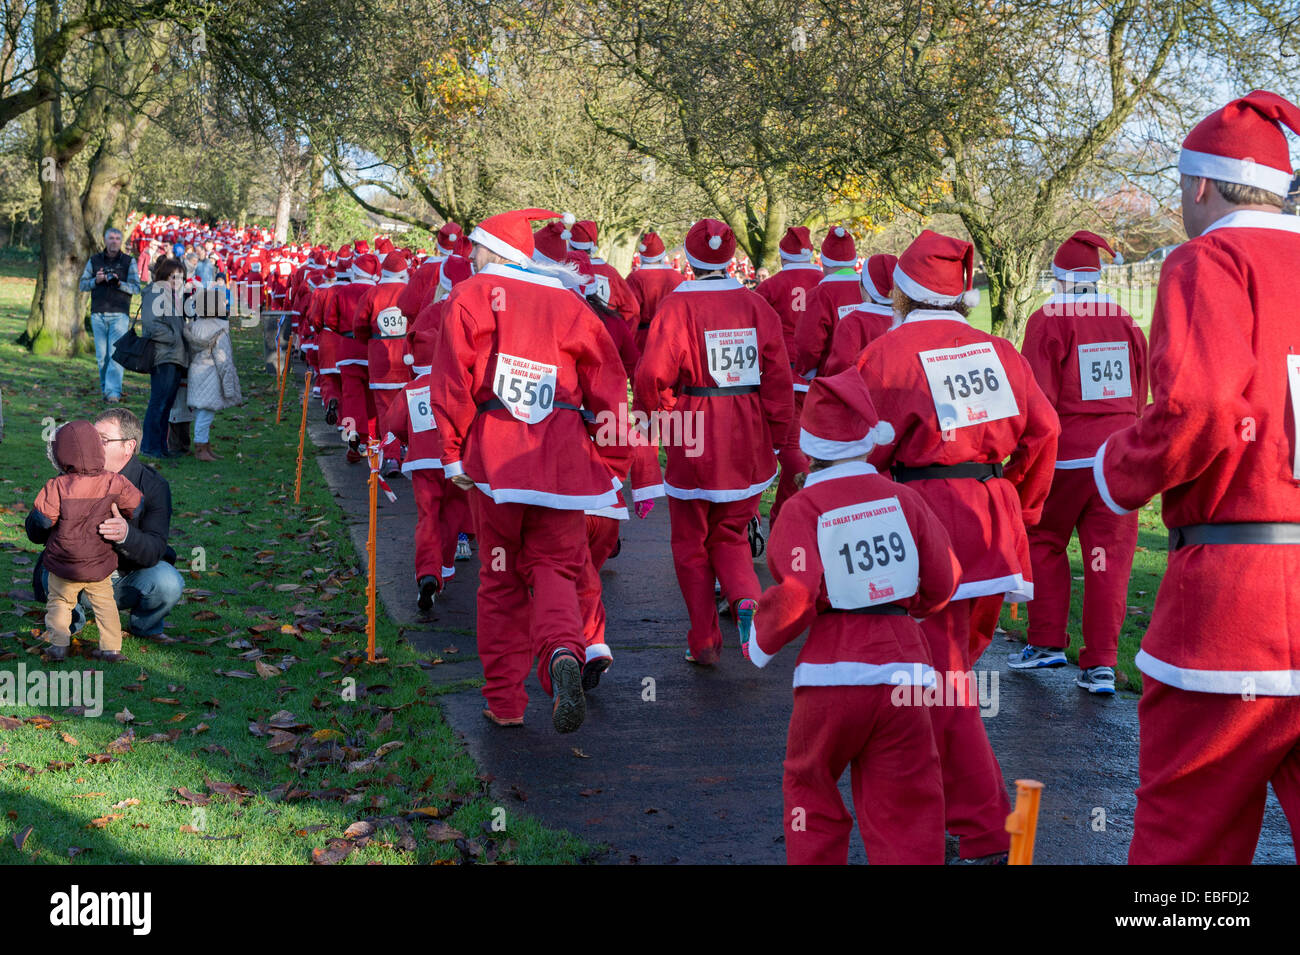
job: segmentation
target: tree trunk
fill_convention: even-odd
[[[284,243],[287,239],[293,198],[295,190],[296,178],[283,173],[279,178],[275,219],[274,226],[274,240],[278,243]]]
[[[1003,251],[983,259],[989,284],[988,289],[992,319],[992,332],[1009,340],[1020,347],[1028,319],[1032,313],[1036,290],[1036,271],[1033,267],[1035,256]]]
[[[633,256],[635,252],[639,238],[639,234],[632,232],[618,234],[606,241],[604,250],[607,257],[607,262],[622,274],[626,276],[631,269]]]

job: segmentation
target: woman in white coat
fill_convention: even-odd
[[[219,460],[210,445],[210,427],[217,411],[241,404],[243,400],[234,361],[228,321],[224,318],[208,317],[194,317],[185,323],[184,333],[191,355],[188,377],[188,405],[195,410],[193,439],[196,459],[203,461]],[[191,305],[186,313],[194,313]]]

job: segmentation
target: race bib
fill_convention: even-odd
[[[378,330],[378,338],[393,338],[405,336],[407,329],[407,318],[396,306],[381,309],[375,317],[375,323]]]
[[[431,407],[429,385],[416,389],[407,389],[406,397],[411,428],[412,433],[420,433],[434,430],[436,426]]]
[[[932,396],[941,430],[977,425],[1018,415],[1019,411],[1004,368],[992,343],[984,342],[950,348],[927,351],[919,354]]]
[[[1078,345],[1078,353],[1082,400],[1100,400],[1132,396],[1129,346],[1124,342],[1106,342]]]
[[[718,387],[760,385],[759,354],[756,329],[751,328],[705,331],[704,336],[709,372]]]
[[[596,288],[596,295],[601,302],[608,305],[610,301],[610,278],[606,275],[600,274],[596,274],[594,280]]]
[[[557,366],[499,353],[497,359],[493,391],[514,418],[528,424],[537,423],[545,419],[553,409],[557,378]]]
[[[282,275],[289,275],[292,270],[289,262],[280,262],[278,265],[278,272]]]
[[[1293,423],[1297,433],[1293,435],[1293,445],[1295,449],[1293,460],[1293,479],[1300,480],[1300,355],[1287,354],[1287,368]]]
[[[840,321],[849,315],[862,308],[864,303],[854,303],[848,305],[840,306],[837,310],[837,316]]]
[[[890,498],[839,508],[818,516],[817,542],[829,600],[833,608],[848,610],[895,602],[914,595],[918,590],[919,561],[915,543],[898,499]]]

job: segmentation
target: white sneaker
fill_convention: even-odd
[[[1077,686],[1087,689],[1091,693],[1096,694],[1113,695],[1115,691],[1115,678],[1113,668],[1105,666],[1097,666],[1081,670],[1075,680]]]

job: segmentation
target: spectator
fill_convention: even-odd
[[[162,635],[166,617],[180,601],[185,581],[174,566],[175,552],[168,544],[172,508],[169,484],[156,471],[144,464],[136,454],[141,436],[141,425],[136,416],[124,407],[105,409],[93,422],[105,454],[104,470],[120,474],[139,490],[143,501],[129,519],[113,516],[98,524],[98,534],[111,545],[118,558],[117,578],[113,585],[117,609],[129,613],[128,632],[135,636],[148,638]],[[37,600],[47,600],[48,588],[44,552],[33,573],[33,589]],[[34,543],[45,545],[51,533],[42,522],[29,515],[26,524],[27,537]],[[80,605],[73,610],[71,632],[75,634],[86,621]]]
[[[204,287],[210,287],[215,281],[216,270],[215,265],[206,246],[198,246],[195,251],[197,260],[194,272],[198,277]]]
[[[142,335],[154,343],[154,360],[150,375],[150,397],[145,417],[140,452],[144,457],[165,458],[180,456],[168,449],[169,417],[188,363],[187,350],[183,330],[184,321],[181,294],[184,272],[175,259],[166,259],[155,269],[155,280],[142,294]]]
[[[79,281],[79,290],[91,292],[91,322],[101,390],[107,403],[117,403],[121,398],[123,367],[113,359],[113,348],[117,341],[130,327],[130,297],[139,293],[139,277],[136,261],[121,250],[123,236],[120,230],[112,227],[105,232],[105,250],[90,256]]]
[[[184,273],[184,278],[186,284],[196,277],[198,264],[198,258],[197,254],[191,251],[186,253],[183,259]]]
[[[95,531],[104,520],[132,515],[142,502],[140,491],[123,476],[106,470],[104,448],[92,422],[77,419],[59,428],[50,445],[50,455],[61,473],[48,481],[37,497],[29,519],[48,532],[47,546],[43,555],[47,581],[46,636],[50,644],[46,655],[55,661],[65,659],[70,643],[73,610],[84,594],[97,618],[100,646],[93,656],[115,662],[125,658],[121,654],[121,631],[111,578],[119,561],[111,545]]]
[[[243,403],[240,385],[234,362],[228,322],[224,317],[197,317],[184,324],[184,334],[191,354],[187,381],[187,402],[195,411],[193,438],[196,459],[207,462],[219,460],[210,445],[210,427],[217,411]]]

